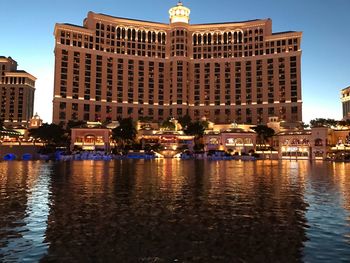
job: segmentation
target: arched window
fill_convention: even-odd
[[[135,41],[136,37],[136,31],[134,28],[132,31],[132,41]]]
[[[157,39],[158,37],[157,41],[158,39],[158,43],[161,43],[162,39],[161,34],[159,31],[157,34]]]
[[[122,37],[124,40],[126,35],[125,32],[125,28],[122,28]]]
[[[221,44],[222,40],[222,35],[220,34],[218,34],[218,44]]]
[[[238,41],[237,31],[236,33],[235,31],[233,35],[234,37],[234,43],[236,44]]]
[[[212,40],[212,36],[210,32],[208,35],[208,44],[211,44]]]
[[[140,29],[137,33],[138,42],[139,41],[141,41],[142,37],[142,36]]]
[[[101,30],[104,30],[104,24],[101,24]]]
[[[216,32],[213,36],[213,43],[216,44],[217,42],[217,36]]]
[[[243,36],[242,32],[238,32],[238,43],[242,43]]]
[[[323,146],[323,140],[319,138],[315,139],[315,146]]]
[[[162,33],[162,44],[166,44],[166,34],[164,33]]]
[[[228,43],[231,43],[232,41],[232,34],[230,31],[228,34]]]
[[[198,44],[202,44],[202,35],[199,34],[198,37]]]
[[[250,138],[245,138],[244,141],[245,144],[248,145],[252,144],[252,139]]]
[[[224,34],[224,44],[227,44],[228,36],[226,32]]]
[[[127,37],[129,41],[131,38],[131,29],[128,29],[127,32]]]
[[[195,33],[193,36],[193,44],[196,45],[197,45],[197,36]]]
[[[237,138],[236,140],[236,144],[239,145],[243,145],[243,139],[241,138]]]
[[[146,31],[142,31],[142,41],[143,43],[146,42]]]
[[[119,26],[117,29],[116,36],[117,34],[117,39],[120,39],[121,35],[121,30]]]
[[[203,43],[206,44],[207,44],[207,34],[204,34],[203,39]]]
[[[148,43],[151,43],[152,35],[152,34],[149,30],[147,36],[148,34],[147,38],[148,36]]]

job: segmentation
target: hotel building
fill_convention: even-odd
[[[101,121],[115,120],[119,117],[125,118],[130,116],[136,120],[148,117],[159,122],[169,117],[178,117],[189,114],[193,120],[205,117],[214,123],[227,123],[266,124],[269,117],[274,116],[286,121],[302,121],[301,80],[301,32],[288,32],[272,33],[272,23],[270,19],[208,24],[189,24],[190,10],[180,2],[170,10],[170,24],[160,23],[123,18],[89,12],[82,26],[67,24],[56,24],[54,32],[55,38],[55,77],[53,107],[53,123],[65,123],[70,120]]]
[[[341,98],[343,113],[343,119],[345,120],[350,119],[350,86],[341,91]]]
[[[33,115],[35,84],[36,78],[30,74],[22,70],[17,70],[17,62],[10,57],[0,56],[0,105],[0,119],[3,121],[6,128],[27,128]]]

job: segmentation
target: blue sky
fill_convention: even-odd
[[[350,17],[348,13],[350,9],[350,0],[252,0],[248,1],[224,0],[211,1],[207,0],[184,0],[184,4],[191,9],[191,23],[204,23],[237,21],[264,18],[271,18],[273,22],[273,31],[303,31],[302,48],[303,52],[302,59],[303,120],[308,123],[312,119],[318,117],[341,119],[342,115],[340,96],[340,90],[350,85]],[[51,122],[52,114],[52,104],[54,61],[54,39],[53,32],[55,23],[69,23],[81,25],[89,10],[115,16],[162,22],[168,22],[168,9],[178,2],[174,0],[131,0],[127,1],[109,0],[1,0],[0,17],[0,55],[10,56],[18,62],[19,68],[27,71],[37,77],[35,101],[35,109],[46,122]]]

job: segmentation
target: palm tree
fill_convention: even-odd
[[[5,130],[4,123],[3,119],[0,119],[0,129],[1,131]]]
[[[113,139],[124,148],[126,147],[124,146],[129,146],[135,141],[137,133],[137,131],[133,122],[132,118],[127,118],[119,120],[119,126],[113,129],[112,132],[112,139]]]
[[[176,127],[174,123],[171,118],[168,118],[168,119],[164,121],[161,125],[161,128],[164,130],[173,131],[177,128]]]
[[[271,128],[265,125],[257,125],[254,129],[258,136],[258,139],[259,145],[264,145],[264,148],[266,148],[266,142],[270,139],[272,138],[275,133],[275,131]]]
[[[194,149],[197,150],[202,150],[204,146],[201,140],[204,134],[204,132],[206,128],[206,123],[201,121],[195,121],[197,122],[192,122],[188,123],[186,129],[184,130],[185,134],[194,136],[194,142],[195,144]]]

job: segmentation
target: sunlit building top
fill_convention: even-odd
[[[169,10],[170,18],[170,23],[187,23],[188,25],[189,21],[190,9],[184,6],[182,2],[180,0],[177,5],[178,6],[173,7]]]
[[[350,86],[346,88],[344,88],[341,92],[341,99],[343,111],[343,119],[350,119]]]

